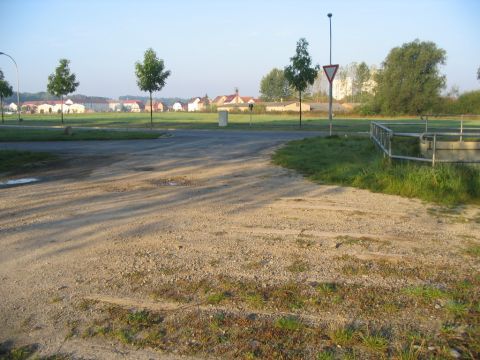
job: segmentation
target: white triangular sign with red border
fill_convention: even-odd
[[[336,73],[339,67],[338,63],[337,65],[327,65],[323,66],[324,71],[330,83],[332,83]]]

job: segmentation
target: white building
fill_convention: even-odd
[[[51,104],[45,103],[38,106],[36,112],[40,114],[46,114],[53,113],[53,107]]]
[[[201,101],[200,97],[195,97],[197,98],[194,98],[188,103],[187,108],[188,112],[200,111],[199,110],[199,104]]]
[[[185,105],[180,102],[175,102],[172,107],[173,111],[184,111],[185,109]]]
[[[8,110],[14,112],[16,112],[18,108],[17,106],[18,105],[12,102],[8,107]]]
[[[332,92],[333,98],[337,100],[341,100],[348,96],[351,96],[353,93],[353,80],[351,77],[347,77],[344,79],[335,78],[333,82],[333,87]]]

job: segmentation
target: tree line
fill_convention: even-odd
[[[456,92],[441,95],[446,85],[446,77],[440,73],[440,66],[446,63],[446,51],[438,47],[434,42],[415,40],[392,49],[378,69],[368,66],[365,62],[349,64],[340,68],[335,78],[343,86],[348,86],[344,100],[349,102],[360,103],[357,110],[362,115],[404,115],[419,115],[427,113],[448,114],[480,114],[480,91],[472,91],[460,95]],[[303,100],[322,102],[328,101],[327,91],[328,85],[326,77],[318,66],[311,65],[311,59],[307,49],[308,43],[305,39],[300,39],[297,45],[297,54],[291,58],[291,64],[283,69],[274,68],[260,80],[260,89],[261,99],[265,101],[277,101],[299,99],[301,104],[303,94]],[[293,68],[298,78],[306,81],[306,85],[299,88],[295,78],[291,78]],[[475,77],[480,81],[480,66]],[[303,60],[298,61],[300,54]]]

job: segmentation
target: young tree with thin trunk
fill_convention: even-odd
[[[4,123],[4,114],[3,103],[3,99],[12,95],[13,94],[13,90],[9,83],[5,80],[4,79],[4,75],[1,69],[0,72],[0,107],[1,111],[2,123]]]
[[[51,94],[61,98],[61,119],[62,125],[64,122],[63,109],[64,97],[70,93],[73,93],[79,85],[79,82],[76,81],[76,75],[70,72],[70,68],[69,67],[70,61],[66,59],[60,59],[59,66],[55,69],[55,73],[52,73],[48,78],[47,91]]]
[[[300,110],[299,125],[301,128],[302,112],[301,108],[302,100],[302,93],[307,89],[308,85],[312,85],[314,83],[319,67],[318,65],[312,67],[312,60],[308,52],[308,42],[303,37],[297,42],[296,53],[291,59],[291,65],[285,67],[284,73],[285,77],[289,83],[299,94]]]
[[[151,47],[145,51],[143,63],[136,62],[135,67],[135,71],[137,78],[137,84],[142,91],[148,91],[150,95],[150,102],[151,128],[153,128],[153,112],[152,91],[160,91],[166,84],[166,79],[170,76],[171,72],[165,69],[164,61],[162,59],[158,59],[155,52]]]

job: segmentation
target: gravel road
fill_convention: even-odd
[[[309,132],[171,131],[171,137],[154,140],[131,141],[2,143],[0,149],[18,149],[55,152],[63,157],[58,165],[21,175],[38,177],[41,181],[27,185],[0,188],[0,342],[37,343],[43,353],[68,352],[89,358],[152,358],[151,353],[78,337],[68,338],[69,327],[78,315],[78,304],[85,298],[144,301],[155,286],[180,280],[190,281],[225,274],[237,279],[246,279],[268,284],[290,281],[336,281],[392,287],[405,285],[406,279],[388,280],[373,276],[351,279],[339,272],[335,259],[343,255],[388,261],[420,262],[424,264],[448,264],[462,269],[479,271],[479,265],[472,260],[457,258],[466,238],[479,240],[480,226],[476,221],[456,221],[461,217],[468,220],[480,215],[478,206],[465,207],[460,214],[448,218],[435,212],[436,207],[419,201],[350,188],[315,185],[293,172],[270,164],[270,157],[274,149],[287,141],[317,134]],[[340,239],[349,238],[374,239],[371,246],[343,246]],[[291,272],[287,267],[299,259],[309,264],[305,271]]]

